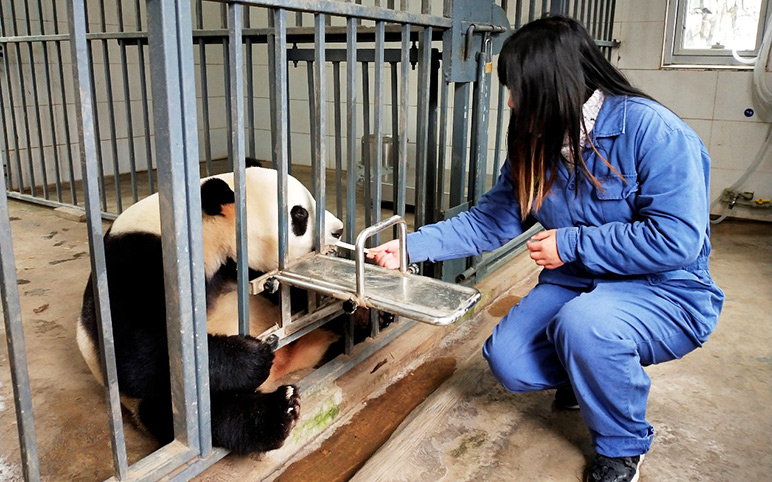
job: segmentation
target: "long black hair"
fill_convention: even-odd
[[[627,80],[604,56],[584,27],[575,20],[560,16],[548,16],[526,24],[505,41],[498,59],[498,73],[501,83],[507,87],[514,107],[507,132],[507,146],[516,192],[524,218],[531,210],[538,210],[551,187],[560,157],[560,152],[566,137],[571,155],[567,161],[573,164],[577,175],[585,175],[594,184],[600,187],[598,180],[589,172],[580,153],[580,133],[584,126],[582,106],[597,88],[606,94],[649,97],[631,85]]]

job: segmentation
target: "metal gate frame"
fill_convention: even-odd
[[[199,162],[192,37],[203,46],[205,35],[194,36],[190,0],[147,0],[148,35],[88,33],[85,0],[72,0],[68,9],[70,32],[20,37],[14,21],[14,36],[1,38],[7,90],[0,95],[0,109],[4,126],[0,189],[10,197],[54,206],[73,205],[85,207],[107,391],[109,404],[115,480],[188,480],[227,454],[211,445],[204,281],[201,267]],[[290,168],[287,68],[277,68],[297,59],[307,61],[312,112],[312,143],[313,194],[324,207],[327,152],[326,63],[333,61],[336,83],[340,83],[340,62],[346,61],[347,172],[354,173],[357,154],[357,65],[363,56],[374,65],[373,130],[376,155],[364,164],[374,179],[381,179],[385,65],[392,64],[392,87],[403,93],[393,107],[398,145],[395,154],[394,211],[404,217],[409,202],[406,191],[409,97],[411,61],[418,66],[417,136],[415,227],[452,215],[473,205],[488,186],[487,154],[491,85],[486,67],[496,49],[496,34],[510,28],[513,9],[515,28],[537,16],[537,2],[501,2],[500,9],[490,0],[490,11],[480,7],[481,0],[445,0],[442,15],[432,15],[430,0],[421,0],[421,13],[409,12],[407,0],[384,7],[329,0],[218,0],[227,12],[228,45],[249,45],[254,39],[245,37],[244,7],[263,7],[271,10],[267,39],[271,77],[273,161],[279,173],[280,204],[286,205],[287,178]],[[129,466],[121,418],[102,236],[102,218],[115,216],[106,212],[104,175],[101,160],[100,130],[95,103],[91,42],[117,38],[125,42],[142,42],[145,36],[153,54],[149,60],[156,141],[153,156],[147,140],[149,174],[157,163],[161,214],[174,413],[175,441]],[[76,89],[78,141],[84,191],[83,202],[75,192],[74,157],[54,161],[69,166],[70,200],[66,201],[59,169],[55,171],[56,200],[50,198],[45,166],[41,199],[33,176],[25,193],[18,133],[30,131],[30,118],[36,123],[42,165],[44,111],[39,100],[35,69],[31,68],[34,111],[28,111],[21,64],[18,73],[24,126],[17,125],[15,116],[6,117],[6,100],[13,113],[14,99],[7,49],[13,47],[19,60],[25,42],[31,62],[33,42],[52,42],[61,61],[61,41],[70,41]],[[0,281],[25,480],[40,480],[40,475],[6,196],[0,200]],[[246,149],[243,79],[243,50],[228,48],[229,159],[243,160]],[[567,13],[586,22],[602,47],[610,51],[615,0],[542,1],[540,12]],[[443,264],[435,275],[454,281],[472,282],[522,248],[522,240],[515,240],[500,251],[482,257]],[[245,167],[242,161],[233,163],[237,204],[240,325],[245,328],[246,308]],[[288,49],[288,12],[313,15],[313,55]],[[325,48],[329,17],[345,17],[346,53]],[[501,166],[504,87],[499,89],[493,173]],[[379,222],[382,187],[377,181],[370,186],[369,222]],[[280,269],[287,265],[288,221],[284,209],[280,218]],[[374,22],[372,58],[360,45],[361,21]],[[346,237],[351,241],[356,231],[354,199],[346,199]],[[309,377],[304,384],[347,371],[350,365],[338,363]],[[50,123],[54,118],[47,47],[43,50]],[[150,126],[144,69],[141,76],[145,125]],[[282,319],[289,320],[289,290],[282,288]],[[117,160],[114,111],[109,111],[113,158]],[[324,213],[317,212],[317,249],[322,243]],[[453,111],[451,144],[446,130],[452,90]],[[381,337],[379,348],[411,325]],[[343,148],[336,140],[336,164],[340,171]],[[400,49],[387,50],[387,38],[400,40]],[[35,164],[29,144],[26,159],[32,176]],[[450,170],[449,197],[444,199],[446,166]],[[64,112],[66,143],[70,146],[68,114]],[[369,124],[369,91],[362,118]],[[354,176],[347,176],[349,193],[356,189]],[[341,132],[342,116],[336,111],[335,130]],[[133,200],[139,196],[132,176]],[[442,52],[432,43],[442,38]],[[449,160],[445,152],[445,145],[452,144]],[[362,74],[369,86],[368,68]]]

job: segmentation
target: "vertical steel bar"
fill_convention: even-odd
[[[276,64],[275,53],[275,46],[276,34],[274,22],[274,16],[273,12],[269,11],[268,16],[268,26],[273,30],[268,33],[266,42],[267,50],[268,68],[269,102],[271,133],[271,144],[274,148],[277,144],[276,135],[278,131],[278,127],[276,115],[277,108],[275,95],[277,94],[276,87],[274,83],[277,76],[276,70],[279,66]],[[272,167],[277,168],[278,161],[276,156],[277,152],[272,148]]]
[[[292,134],[291,97],[289,74],[289,62],[283,66],[286,71],[287,81],[285,88],[288,101],[286,122],[288,126],[287,131],[287,157],[288,161],[287,170],[287,175],[292,175]]]
[[[23,471],[25,481],[37,481],[41,480],[30,383],[26,355],[26,349],[22,324],[21,308],[11,230],[7,196],[3,195],[0,198],[0,291],[6,337],[6,343],[11,374],[11,381],[13,392]],[[0,193],[6,193],[5,174],[3,167],[5,160],[0,158]]]
[[[31,88],[34,108],[35,120],[37,131],[38,148],[40,156],[39,160],[39,164],[41,171],[42,183],[41,187],[44,199],[49,199],[48,184],[48,177],[45,162],[43,133],[42,132],[42,117],[38,91],[38,84],[32,42],[26,42],[28,48]],[[27,31],[28,36],[32,34],[29,5],[30,1],[24,2],[24,7]],[[32,155],[32,142],[30,138],[30,143],[28,147],[31,157]],[[29,109],[29,106],[24,107]]]
[[[609,18],[608,25],[608,29],[606,35],[606,40],[613,40],[613,31],[615,15],[616,5],[616,0],[610,0]],[[611,60],[612,49],[608,48],[606,55],[607,59]]]
[[[248,139],[249,144],[248,155],[254,159],[256,156],[255,119],[255,110],[254,105],[255,91],[253,61],[253,42],[251,37],[246,37],[246,47],[245,51],[246,55],[245,62],[246,69],[247,101],[247,109],[245,123],[249,134]],[[245,18],[244,25],[247,29],[251,27],[251,7],[244,5]]]
[[[7,91],[10,86],[6,84],[4,86],[0,81],[0,122],[5,126],[7,122],[4,97],[3,92]],[[10,140],[8,131],[6,129],[2,129],[2,138],[3,142],[0,150],[6,153],[6,156],[10,156]],[[8,171],[4,174],[9,177],[7,179],[8,183],[6,188],[13,191],[13,168],[9,163],[6,164]],[[4,46],[0,46],[0,55],[5,56]]]
[[[62,105],[62,114],[63,128],[65,135],[65,150],[67,154],[69,176],[70,200],[73,205],[78,205],[78,200],[76,190],[75,172],[74,161],[72,153],[72,141],[70,133],[70,127],[65,86],[64,68],[63,66],[64,60],[62,56],[61,41],[55,41],[56,59],[56,63],[58,67],[60,90]],[[59,34],[59,25],[56,2],[51,2],[52,10],[52,17],[55,28],[54,33]]]
[[[356,144],[357,130],[357,93],[356,89],[357,77],[357,26],[356,19],[349,17],[347,21],[347,140],[348,147],[347,152],[347,200],[345,238],[351,244],[356,233],[356,199],[354,194],[356,190],[356,170],[357,148]]]
[[[153,162],[153,155],[150,137],[149,104],[149,99],[147,94],[146,71],[144,51],[145,45],[140,39],[137,43],[140,89],[140,100],[142,107],[142,112],[144,132],[146,163],[148,182],[148,189],[150,194],[155,193],[155,180]],[[142,31],[143,27],[142,17],[141,13],[140,0],[135,0],[136,27],[137,31]]]
[[[603,0],[595,0],[599,3],[598,9],[599,13],[597,30],[596,35],[596,40],[606,40],[604,35],[606,26],[607,16],[606,8],[607,6],[607,1]]]
[[[229,45],[227,37],[223,37],[222,42],[223,74],[223,81],[225,86],[230,85],[230,72],[228,68],[226,68],[226,61],[229,57],[229,53],[228,49],[232,46]],[[234,155],[233,150],[234,148],[229,135],[227,144],[228,152],[227,169],[232,171],[234,168]],[[227,29],[227,10],[228,4],[223,3],[221,6],[221,28]],[[229,95],[225,95],[225,112],[231,112],[231,98]],[[232,126],[230,114],[226,118],[226,132],[232,132],[234,127]]]
[[[518,0],[516,1],[515,10],[515,20],[514,24],[515,28],[520,28],[521,25],[522,27],[522,14],[523,0]]]
[[[5,122],[6,128],[10,127],[10,134],[9,139],[13,141],[13,146],[6,142],[7,149],[13,148],[15,162],[17,182],[17,188],[19,192],[24,192],[24,180],[20,150],[19,130],[16,122],[13,89],[14,91],[10,73],[11,71],[9,58],[10,54],[10,48],[4,44],[2,53],[6,84],[7,88],[9,109],[8,113],[9,121]],[[2,27],[2,33],[4,37],[10,35],[5,25],[6,20],[4,15],[0,15],[0,27]],[[3,117],[5,118],[6,112],[3,107]],[[24,104],[22,99],[22,105]]]
[[[454,87],[453,118],[452,137],[452,148],[450,190],[450,202],[449,207],[454,207],[464,203],[464,194],[466,190],[465,179],[465,175],[467,163],[467,146],[469,139],[468,125],[469,117],[469,105],[471,85],[468,83],[456,83]]]
[[[529,21],[529,22],[534,20],[535,18],[535,11],[536,9],[535,0],[530,0],[529,13],[528,17]]]
[[[203,124],[204,146],[205,163],[207,176],[213,175],[211,136],[209,107],[208,74],[205,38],[199,37],[198,42],[199,64],[199,74],[201,87],[202,105],[202,112],[201,116]],[[203,31],[203,2],[200,0],[196,2],[197,22],[197,28]]]
[[[501,153],[502,149],[503,135],[506,131],[504,126],[505,120],[505,102],[509,93],[505,85],[500,85],[499,89],[497,105],[497,116],[494,153],[494,161],[492,173],[492,183],[495,184],[501,165]]]
[[[315,137],[317,133],[317,120],[314,114],[316,110],[315,88],[314,67],[314,62],[308,61],[306,65],[307,82],[310,129],[309,134],[312,170],[313,173],[318,162],[317,153],[315,148],[316,142]],[[311,183],[312,181],[311,192],[316,192],[316,178],[312,174]],[[291,124],[288,120],[288,124],[291,125]]]
[[[230,3],[228,7],[229,15],[229,52],[228,67],[230,74],[229,94],[231,99],[231,109],[229,113],[231,121],[231,143],[233,147],[234,184],[236,223],[237,269],[238,311],[239,334],[249,334],[248,267],[246,202],[246,174],[244,158],[245,142],[244,136],[243,75],[242,40],[242,20],[243,10],[240,4]]]
[[[274,140],[274,155],[277,162],[277,181],[279,213],[278,218],[279,247],[278,254],[278,266],[280,270],[286,269],[289,261],[288,250],[289,237],[288,230],[288,202],[287,198],[288,182],[288,137],[287,132],[289,128],[286,115],[288,111],[288,92],[286,88],[288,79],[287,64],[287,27],[286,10],[280,8],[273,11],[275,39],[273,52],[275,65],[274,76],[275,115],[277,131]],[[283,284],[281,288],[281,326],[288,326],[291,316],[290,312],[291,304],[289,298],[289,287]]]
[[[99,177],[99,193],[101,196],[102,209],[106,212],[108,211],[107,200],[107,193],[105,183],[105,175],[101,140],[102,138],[102,126],[99,117],[98,99],[96,89],[96,80],[94,66],[93,41],[88,40],[88,50],[90,62],[89,65],[89,71],[92,81],[90,86],[91,90],[91,95],[94,108],[93,112],[94,120],[94,125],[96,132],[96,152]],[[89,32],[89,27],[88,8],[85,12],[86,31]]]
[[[189,293],[193,310],[191,323],[193,330],[193,358],[183,356],[182,363],[194,363],[195,373],[195,393],[188,392],[185,396],[185,407],[197,417],[194,428],[186,422],[188,433],[194,433],[199,438],[189,446],[198,449],[201,457],[206,458],[212,454],[211,410],[209,375],[208,337],[206,313],[206,297],[204,268],[200,187],[200,165],[197,118],[193,47],[191,39],[193,31],[190,0],[181,0],[178,4],[176,13],[179,36],[177,40],[179,78],[182,125],[182,134],[179,138],[183,143],[185,181],[187,185],[187,195],[185,201],[187,216],[189,253],[187,258],[192,286],[184,292]],[[185,325],[182,321],[175,327],[181,330]],[[183,346],[191,341],[183,339]],[[189,376],[190,372],[184,373],[180,370],[180,374]]]
[[[71,52],[75,89],[75,104],[77,108],[78,130],[80,146],[80,159],[83,179],[89,243],[91,254],[91,279],[94,291],[95,311],[99,320],[99,337],[106,394],[109,404],[110,423],[114,470],[119,479],[127,478],[128,464],[122,420],[120,397],[118,385],[114,345],[102,229],[102,222],[98,194],[97,151],[94,120],[94,106],[91,86],[90,51],[86,36],[86,17],[85,0],[73,0],[68,3]]]
[[[200,451],[201,457],[208,457],[212,452],[212,443],[210,409],[208,336],[206,314],[206,298],[204,269],[200,188],[200,172],[197,125],[197,117],[192,38],[192,25],[190,0],[178,1],[177,12],[177,23],[180,34],[177,42],[180,53],[178,59],[181,96],[182,137],[185,159],[185,180],[187,184],[187,196],[185,200],[189,238],[189,268],[192,284],[189,290],[193,308],[192,326],[194,331],[193,360],[183,358],[182,362],[195,363],[195,398],[190,398],[192,394],[186,395],[186,407],[197,415],[197,430],[188,426],[188,431],[197,432],[198,438],[192,446]],[[182,322],[178,328],[184,328]]]
[[[478,54],[478,70],[475,105],[473,112],[475,129],[474,134],[475,138],[474,145],[474,170],[475,182],[469,184],[473,191],[471,199],[476,202],[484,192],[487,173],[487,151],[490,110],[490,96],[491,74],[487,69],[487,52],[491,42],[490,33],[485,33],[483,44],[483,51]]]
[[[316,234],[315,245],[317,253],[322,251],[325,241],[326,171],[326,141],[325,137],[326,127],[326,20],[326,14],[316,13],[315,18],[315,41],[314,82],[316,87],[315,92],[315,111],[314,116],[316,120],[315,151],[316,164],[314,176],[315,180],[316,218]]]
[[[415,192],[415,217],[414,224],[416,229],[426,223],[426,211],[428,152],[429,136],[429,97],[431,58],[432,27],[425,27],[420,35],[418,86],[417,124],[416,143],[416,169]]]
[[[410,56],[410,24],[403,24],[401,30],[401,56],[402,60],[400,77],[400,103],[398,139],[399,143],[399,175],[395,180],[398,187],[395,205],[398,215],[404,218],[406,209],[407,165],[407,137],[409,102]],[[403,10],[407,9],[407,0],[402,0]]]
[[[49,46],[49,42],[43,40],[42,45],[44,81],[46,89],[48,104],[48,111],[49,123],[46,127],[50,129],[53,151],[53,170],[55,178],[55,186],[57,199],[58,203],[63,201],[58,146],[58,140],[56,130],[56,124],[54,118],[54,100],[51,79],[48,50]],[[37,0],[38,14],[41,25],[41,35],[46,35],[46,31],[42,5],[42,0]],[[44,157],[44,152],[41,145],[41,157]]]
[[[158,161],[159,191],[164,273],[166,292],[167,330],[175,439],[197,450],[207,450],[201,446],[203,434],[210,434],[209,426],[200,426],[199,416],[208,417],[208,363],[206,358],[205,295],[203,288],[203,247],[200,240],[201,222],[196,133],[195,88],[193,82],[190,13],[186,0],[147,0],[150,49],[154,52],[151,61],[154,122],[156,126],[156,149]]]
[[[150,122],[149,105],[150,101],[147,89],[147,77],[144,51],[146,46],[140,41],[137,45],[141,99],[143,120],[145,145],[147,173],[148,177],[148,190],[150,195],[156,191],[155,186],[154,160],[152,145],[150,137]]]
[[[124,100],[126,105],[126,111],[127,137],[129,153],[130,177],[133,203],[138,201],[138,187],[136,163],[136,156],[134,142],[133,117],[132,114],[130,88],[128,72],[127,50],[125,41],[119,39],[121,62],[123,89]],[[123,7],[123,0],[117,0],[119,27],[120,33],[125,31]]]
[[[367,143],[373,141],[370,124],[370,87],[369,62],[361,62],[362,76],[362,108],[363,130],[363,149],[361,154],[362,158],[363,181],[365,204],[365,226],[369,226],[373,224],[372,185],[379,181],[372,178],[372,159],[370,147]]]
[[[438,57],[438,52],[431,51],[430,56],[431,62],[430,71],[429,108],[428,127],[429,133],[428,137],[427,170],[426,223],[432,223],[437,221],[438,200],[441,194],[438,191],[438,176],[441,172],[438,165],[438,131],[440,127],[438,124],[438,112],[440,72],[440,61]],[[427,273],[428,276],[434,273]]]
[[[375,149],[374,170],[370,178],[365,177],[365,186],[372,180],[373,186],[372,201],[368,199],[366,202],[372,202],[373,219],[371,224],[378,224],[381,220],[381,207],[383,195],[382,191],[383,169],[388,162],[384,162],[383,141],[384,91],[385,47],[385,23],[379,20],[375,27],[375,61],[374,94],[375,98],[374,115],[374,145]],[[381,236],[379,231],[373,236],[372,241],[375,245],[379,245],[381,241]],[[377,335],[378,322],[372,324],[373,330],[373,337]]]
[[[15,47],[17,63],[17,71],[22,118],[24,123],[23,130],[25,134],[27,153],[27,166],[29,170],[28,177],[30,184],[30,191],[33,197],[37,195],[35,177],[32,154],[32,142],[30,134],[31,130],[29,121],[26,96],[27,89],[25,83],[22,68],[21,50],[20,43],[16,43]],[[10,11],[13,28],[13,35],[19,35],[16,15],[15,11],[14,2],[10,2]],[[23,185],[20,192],[24,192]],[[19,147],[21,148],[23,144],[20,142]],[[17,132],[21,131],[17,128]]]
[[[591,20],[591,33],[594,39],[597,39],[598,30],[599,14],[599,10],[600,2],[597,0],[593,2],[593,8]]]
[[[604,27],[602,40],[610,41],[611,37],[610,33],[612,29],[612,25],[614,21],[613,8],[614,0],[605,0],[604,4],[606,5],[605,12]]]
[[[120,168],[116,138],[116,128],[114,102],[112,87],[112,79],[110,67],[109,45],[107,39],[101,39],[104,74],[104,80],[106,100],[109,120],[110,143],[113,167],[114,184],[116,199],[116,205],[118,213],[122,212],[122,197],[120,179]],[[100,0],[100,24],[102,32],[106,32],[106,16],[104,0]]]
[[[397,214],[398,185],[396,180],[400,177],[401,167],[399,161],[399,154],[398,144],[400,139],[399,134],[399,71],[398,62],[390,62],[391,83],[392,129],[392,157],[391,161],[392,169],[392,201],[394,214]]]
[[[343,168],[342,159],[342,110],[340,63],[339,61],[333,61],[333,68],[334,109],[334,133],[335,151],[336,173],[336,215],[339,219],[343,219],[343,201],[344,193],[342,183]]]

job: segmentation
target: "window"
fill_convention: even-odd
[[[740,66],[745,64],[736,58],[752,58],[757,55],[770,11],[770,0],[670,0],[668,6],[668,15],[663,64],[667,65],[720,66]]]

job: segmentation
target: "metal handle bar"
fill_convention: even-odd
[[[398,229],[400,268],[400,272],[407,273],[407,258],[406,241],[407,229],[405,220],[396,214],[390,218],[377,223],[362,230],[357,237],[355,244],[356,287],[356,296],[359,303],[364,302],[364,269],[365,261],[364,246],[367,239],[373,235],[386,229],[396,224],[398,225]]]

